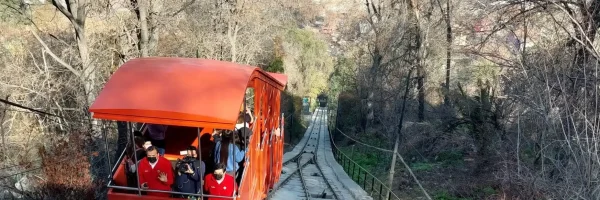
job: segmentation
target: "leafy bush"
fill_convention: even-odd
[[[284,65],[283,58],[281,57],[276,57],[268,66],[263,69],[267,71],[269,72],[282,73],[284,72]]]
[[[95,199],[95,193],[101,184],[101,182],[94,182],[90,173],[90,163],[86,151],[86,147],[90,147],[91,141],[84,136],[86,134],[71,134],[68,138],[57,141],[55,146],[52,150],[47,150],[43,147],[40,148],[40,153],[42,157],[42,171],[44,180],[30,196],[34,199]],[[100,156],[97,154],[93,153],[92,156]]]

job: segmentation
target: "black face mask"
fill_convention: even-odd
[[[157,160],[157,158],[155,157],[147,157],[148,161],[151,163],[155,163]]]
[[[217,180],[221,180],[223,178],[224,174],[213,174],[213,175],[216,179]]]

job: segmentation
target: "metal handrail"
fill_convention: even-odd
[[[185,193],[172,191],[160,190],[143,189],[140,191],[149,192],[166,193],[171,194],[175,194],[192,196],[201,197],[216,197],[221,198],[234,199],[236,198],[234,194],[234,196],[223,196],[215,195],[203,194]],[[139,191],[137,190],[139,189],[130,187],[122,186],[108,186],[106,187],[117,189],[127,190],[134,191]]]
[[[387,186],[379,179],[378,178],[352,159],[342,151],[339,149],[334,140],[332,134],[329,134],[330,140],[333,145],[333,149],[335,150],[336,154],[341,153],[342,154],[337,154],[343,156],[354,165],[352,172],[353,173],[356,166],[358,166],[359,170],[359,174],[361,169],[363,171],[367,174],[372,177],[372,180],[377,180],[377,181],[380,185],[380,191],[379,189],[380,199],[382,192],[382,188],[388,191],[389,194],[392,194],[388,197],[390,197],[393,195],[396,199],[400,199],[396,194],[392,192],[391,188]],[[363,189],[367,190],[366,187],[366,178],[364,178],[364,180]],[[354,178],[354,174],[352,174],[351,178],[353,179]],[[372,183],[372,189],[370,190],[373,190],[374,183]],[[360,180],[360,174],[358,179]],[[329,127],[328,125],[328,129],[331,130]],[[337,158],[338,156],[334,157]],[[344,160],[343,165],[345,162]],[[360,187],[360,182],[359,185]]]
[[[111,186],[110,185],[113,181],[112,177],[114,177],[114,173],[115,173],[118,166],[119,166],[123,159],[126,151],[127,151],[127,147],[125,147],[111,170],[111,174],[110,172],[108,179],[109,177],[109,181],[107,185],[107,186]],[[140,130],[144,130],[146,127],[146,123],[143,123],[141,127],[140,126]],[[127,139],[128,143],[129,143],[129,138],[128,141]]]

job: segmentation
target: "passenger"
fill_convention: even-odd
[[[238,136],[239,140],[240,141],[236,140],[236,144],[237,143],[241,146],[246,147],[248,144],[249,138],[252,134],[252,132],[249,128],[245,127],[247,128],[242,128],[235,131],[235,134]]]
[[[141,189],[159,190],[163,190],[170,191],[173,183],[173,175],[172,166],[169,160],[159,155],[157,149],[153,146],[149,146],[146,151],[147,157],[141,160],[140,161],[138,170],[139,176],[139,181]],[[148,196],[153,196],[168,197],[171,195],[167,193],[148,192]]]
[[[148,127],[148,131],[147,140],[151,141],[153,145],[157,148],[160,155],[164,157],[165,151],[165,143],[164,138],[165,140],[165,134],[168,127],[168,126],[164,125],[154,124],[148,124],[147,127]]]
[[[215,129],[212,134],[213,139],[215,143],[221,141],[222,137],[221,136],[221,130],[219,130]]]
[[[150,141],[145,141],[143,145],[144,150],[147,150],[151,145],[152,147],[152,142]]]
[[[226,173],[230,174],[230,175],[234,176],[234,172],[239,169],[239,164],[244,158],[245,154],[245,150],[240,150],[240,148],[231,141],[234,136],[233,132],[229,130],[221,130],[221,137],[222,137],[221,141],[217,141],[215,145],[214,156],[214,163],[226,163]],[[222,148],[222,146],[226,146],[229,148]],[[235,161],[234,159],[235,156]]]
[[[201,160],[200,159],[198,155],[199,155],[198,149],[194,146],[189,146],[187,150],[187,155],[192,155],[190,156],[194,158],[194,167],[200,170],[200,175],[203,177],[205,173],[205,163]]]
[[[245,126],[249,128],[251,127],[251,126],[254,122],[254,118],[251,111],[249,107],[246,107],[246,111],[244,114],[242,109],[239,114],[236,123],[235,128],[238,129],[239,129]]]
[[[143,137],[143,135],[141,131],[136,130],[135,132],[134,130],[134,137]]]
[[[137,163],[141,160],[146,157],[146,152],[144,148],[143,149],[144,142],[143,138],[138,136],[134,137],[135,144],[134,146],[128,145],[127,150],[127,168],[126,172],[127,178],[127,183],[129,187],[136,187],[137,189],[138,184],[136,180],[137,175],[135,174],[137,173],[136,169]],[[133,151],[132,148],[136,148]]]
[[[215,167],[214,173],[206,175],[205,178],[204,190],[208,192],[208,194],[218,196],[232,197],[234,193],[236,185],[235,185],[233,176],[225,173],[225,165],[221,163],[217,163]],[[228,200],[232,198],[209,197],[208,200]]]
[[[176,168],[177,172],[176,183],[176,190],[180,192],[188,193],[192,193],[196,194],[200,192],[202,184],[202,179],[204,175],[205,171],[205,167],[204,162],[198,159],[197,148],[194,146],[189,146],[187,150],[187,154],[183,160],[178,161]],[[189,196],[183,195],[184,199],[185,198],[197,199],[195,196]]]
[[[238,118],[236,122],[235,129],[240,129],[245,127],[250,128],[250,123],[252,122],[252,118],[251,114],[247,113],[244,113],[246,114],[240,112],[238,116]]]

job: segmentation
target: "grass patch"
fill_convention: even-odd
[[[482,188],[477,191],[477,193],[478,193],[485,197],[491,196],[497,194],[497,191],[493,188],[489,186]]]
[[[434,163],[416,162],[418,163],[414,163],[410,166],[412,170],[416,172],[421,171],[428,171],[432,170],[435,165]]]
[[[463,157],[463,153],[458,151],[443,151],[438,154],[435,159],[437,162],[441,162],[444,167],[461,166],[464,164]]]

